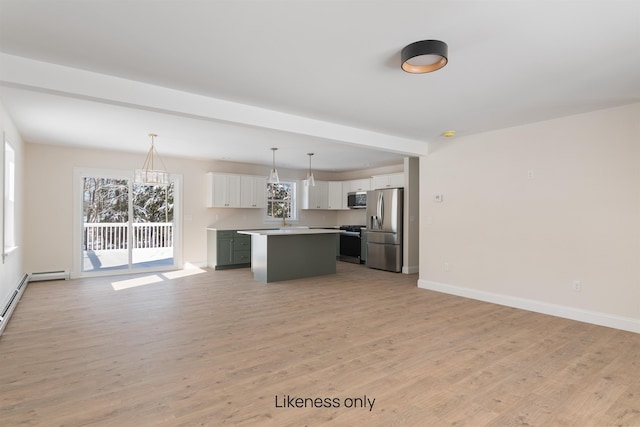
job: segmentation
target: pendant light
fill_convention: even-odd
[[[424,40],[412,43],[403,48],[401,53],[402,69],[407,72],[416,74],[427,73],[438,70],[446,65],[448,61],[448,47],[446,43],[438,40]]]
[[[315,186],[315,181],[313,173],[311,169],[311,157],[315,154],[313,153],[306,153],[309,157],[309,169],[307,175],[306,182],[305,180],[305,185],[310,186]]]
[[[272,168],[269,175],[268,179],[268,183],[277,183],[281,182],[279,180],[278,173],[275,166],[275,152],[279,149],[275,147],[274,147],[270,149],[272,150],[272,156],[273,160],[272,164]]]
[[[135,169],[134,182],[141,185],[154,186],[168,186],[170,183],[169,174],[166,170],[166,167],[163,162],[154,145],[154,141],[157,134],[152,133],[148,135],[151,137],[151,146],[141,169]],[[162,167],[162,169],[156,169],[156,164],[157,160]]]

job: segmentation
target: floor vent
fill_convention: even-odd
[[[68,271],[61,270],[59,271],[41,272],[31,273],[29,276],[29,282],[43,281],[64,280],[70,280],[70,275]]]
[[[0,313],[0,336],[6,327],[7,323],[19,300],[28,282],[28,275],[25,274],[20,281],[17,287],[12,293],[9,298],[7,303],[4,307]]]

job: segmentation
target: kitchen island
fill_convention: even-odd
[[[290,229],[264,230],[245,230],[237,231],[238,234],[246,234],[251,236],[251,263],[254,279],[265,283],[330,274],[336,274],[336,234],[341,234],[341,230],[332,229],[300,228],[292,228]]]

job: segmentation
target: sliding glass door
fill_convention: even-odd
[[[132,235],[132,268],[174,266],[174,199],[175,185],[173,181],[169,186],[146,186],[135,183],[133,184],[132,205],[133,212]]]
[[[177,186],[175,180],[168,186],[148,186],[134,183],[130,176],[121,176],[117,174],[81,172],[77,177],[82,194],[82,213],[81,224],[75,225],[83,231],[79,237],[80,249],[76,255],[80,257],[79,269],[81,275],[100,274],[114,274],[126,272],[157,270],[177,267],[175,254],[177,238],[174,217],[177,195]]]
[[[82,233],[82,272],[121,270],[130,268],[129,253],[130,248],[129,227],[129,213],[130,187],[128,179],[118,179],[102,177],[83,177],[83,210]]]

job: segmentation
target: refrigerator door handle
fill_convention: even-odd
[[[383,193],[381,192],[379,193],[378,194],[377,212],[377,216],[379,219],[379,223],[380,229],[383,225],[384,221],[384,202]]]

